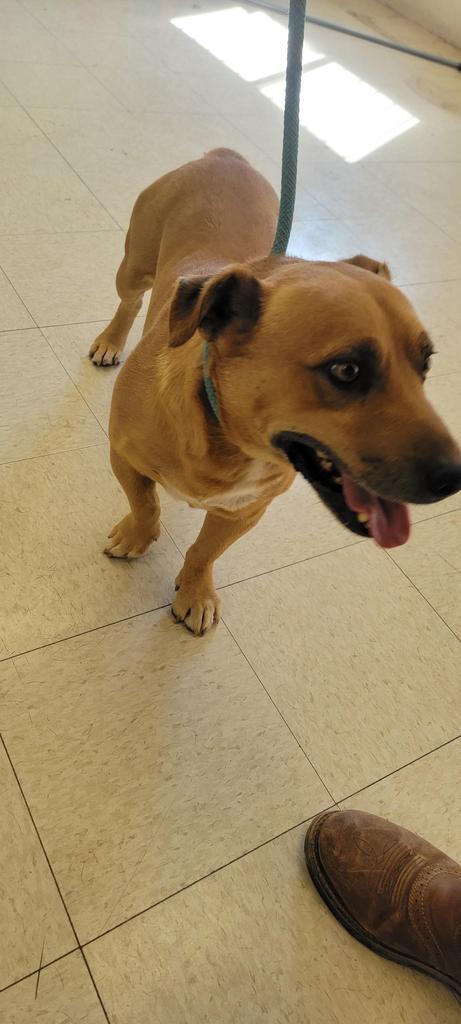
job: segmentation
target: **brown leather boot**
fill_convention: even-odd
[[[306,836],[305,851],[308,870],[320,895],[340,923],[357,939],[383,957],[414,968],[444,983],[461,998],[461,866],[420,837],[384,819],[359,811],[348,810],[322,813],[312,822]]]

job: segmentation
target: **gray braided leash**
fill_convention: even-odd
[[[302,70],[302,59],[307,0],[290,0],[288,31],[287,64],[283,138],[280,206],[276,233],[271,252],[275,254],[285,254],[288,246],[292,227],[296,193],[299,134],[299,113]]]

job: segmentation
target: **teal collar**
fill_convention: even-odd
[[[209,345],[207,340],[203,343],[202,358],[203,380],[208,401],[217,421],[221,422],[220,406],[218,397],[214,383],[208,371],[209,353]]]

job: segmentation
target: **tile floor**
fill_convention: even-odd
[[[0,900],[0,1024],[238,1024],[395,1024],[455,1024],[460,1008],[438,985],[380,960],[353,942],[326,912],[306,878],[301,852],[306,819],[331,804],[355,805],[395,818],[461,859],[461,495],[433,508],[415,509],[413,539],[391,557],[356,539],[333,522],[302,481],[276,503],[255,533],[239,542],[219,563],[218,582],[224,589],[224,620],[214,634],[199,642],[174,625],[167,612],[175,575],[201,515],[165,500],[162,540],[142,564],[108,563],[101,554],[106,533],[125,505],[108,467],[106,429],[114,371],[96,372],[84,355],[115,306],[114,276],[132,203],[140,189],[166,170],[218,144],[238,148],[278,185],[280,159],[284,19],[224,0],[2,0],[0,7],[0,346],[3,354],[0,386],[1,568],[0,609]],[[298,199],[292,249],[311,258],[334,258],[362,250],[391,263],[396,280],[419,307],[440,349],[429,386],[432,398],[461,438],[461,84],[455,72],[312,27],[308,34]],[[316,2],[312,12],[461,59],[451,48],[372,0]],[[386,109],[392,128],[379,138],[369,104]],[[341,97],[353,87],[353,106]]]

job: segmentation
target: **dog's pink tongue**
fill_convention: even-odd
[[[344,496],[346,503],[351,510],[358,513],[364,513],[369,516],[368,527],[370,533],[378,545],[386,548],[390,548],[402,545],[408,540],[410,532],[410,522],[408,508],[405,504],[390,501],[373,496],[344,474],[342,484]]]

